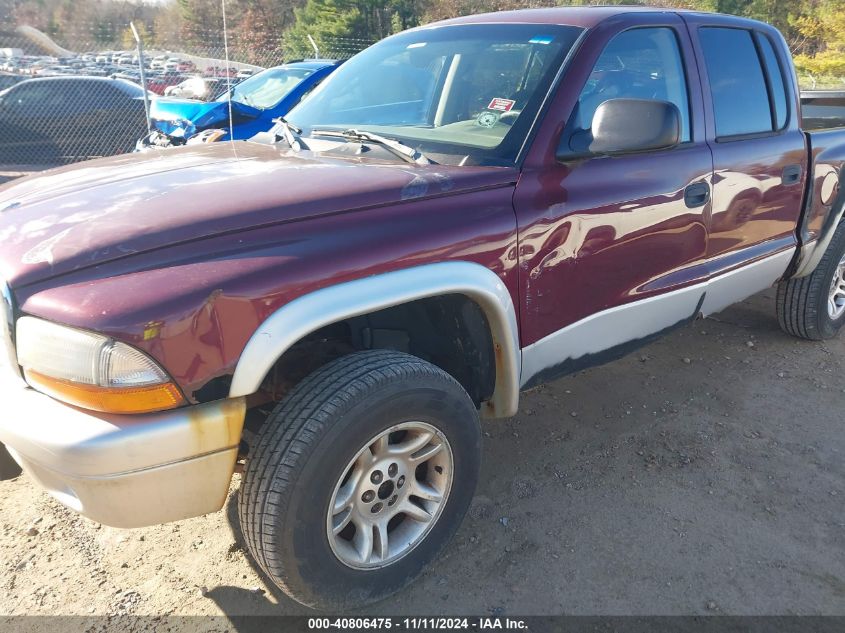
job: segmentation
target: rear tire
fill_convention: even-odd
[[[259,432],[245,470],[239,501],[239,517],[248,548],[259,565],[286,594],[306,606],[338,610],[356,608],[386,597],[407,585],[436,557],[455,532],[469,507],[479,475],[481,436],[477,408],[462,387],[446,372],[416,357],[392,351],[366,351],[339,358],[309,375],[278,405]]]
[[[794,336],[810,340],[823,340],[833,338],[845,323],[845,221],[838,226],[826,251],[815,270],[808,276],[785,281],[778,284],[776,306],[780,327],[786,332]]]

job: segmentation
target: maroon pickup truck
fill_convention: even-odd
[[[804,131],[794,69],[782,35],[766,24],[721,15],[633,8],[563,8],[487,14],[442,22],[391,36],[346,63],[261,140],[204,145],[82,163],[7,185],[0,192],[0,276],[3,280],[1,440],[27,473],[62,503],[101,523],[121,527],[145,526],[214,512],[224,504],[234,471],[242,472],[238,502],[242,531],[252,556],[273,581],[302,604],[325,608],[359,606],[399,590],[439,554],[468,510],[480,469],[480,419],[515,415],[521,391],[561,375],[616,358],[668,331],[776,284],[778,318],[785,332],[814,341],[834,336],[845,320],[844,130]]]

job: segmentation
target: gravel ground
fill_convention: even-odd
[[[845,614],[845,432],[845,335],[825,344],[792,340],[776,327],[772,290],[674,334],[615,363],[575,375],[526,394],[518,417],[485,423],[485,465],[471,513],[441,560],[404,593],[367,610],[365,614],[620,614]],[[101,527],[60,507],[24,476],[0,482],[0,614],[156,615],[187,614],[267,615],[308,613],[268,585],[246,555],[236,519],[237,476],[224,512],[164,526],[130,531]]]

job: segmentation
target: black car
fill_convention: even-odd
[[[125,80],[90,77],[64,76],[26,80],[0,93],[0,164],[62,164],[96,157],[113,155],[132,151],[138,137],[145,133],[146,127],[142,87]]]
[[[0,91],[7,89],[20,82],[23,81],[24,78],[18,75],[0,72]]]

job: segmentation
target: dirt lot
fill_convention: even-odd
[[[405,593],[366,611],[370,614],[845,614],[845,334],[826,344],[799,342],[781,333],[773,316],[773,292],[768,292],[708,320],[701,321],[614,364],[584,372],[527,394],[519,417],[485,424],[485,465],[472,512],[442,559]],[[305,612],[268,585],[249,563],[235,518],[237,480],[225,511],[189,521],[132,532],[100,527],[61,508],[24,477],[0,483],[0,614],[281,614]]]

